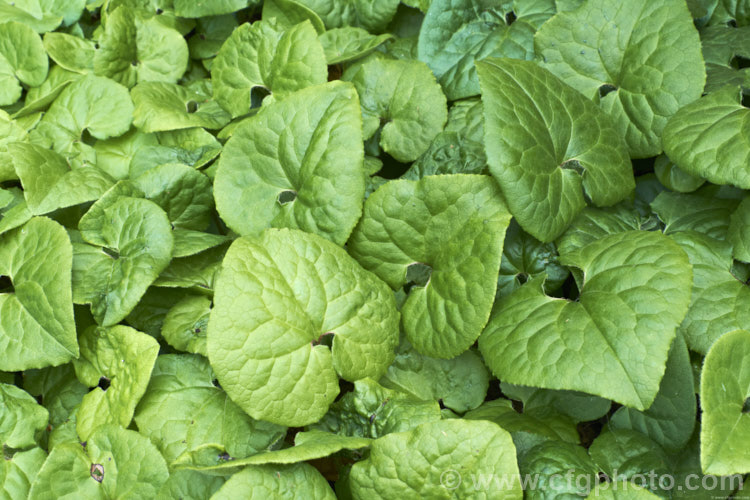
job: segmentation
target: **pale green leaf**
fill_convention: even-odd
[[[535,37],[535,47],[544,67],[595,102],[612,117],[616,125],[616,137],[624,136],[631,155],[639,158],[657,155],[662,151],[662,134],[668,119],[682,107],[700,97],[706,78],[699,36],[684,0],[633,0],[624,5],[618,0],[588,0],[572,11],[559,13],[542,26]],[[668,152],[669,156],[683,168],[681,160]]]
[[[23,24],[13,21],[0,23],[0,106],[10,105],[15,103],[21,96],[23,90],[21,84],[29,86],[40,86],[47,76],[48,68],[48,59],[41,39],[34,30]],[[0,17],[4,22],[6,18]]]
[[[400,180],[386,183],[366,200],[363,217],[348,244],[349,251],[365,268],[375,273],[395,290],[405,285],[411,286],[408,297],[402,308],[402,325],[409,342],[422,354],[442,358],[453,358],[465,351],[474,343],[488,319],[495,293],[505,231],[510,221],[510,216],[497,186],[490,177],[458,174],[441,176],[429,176],[417,181]]]
[[[141,82],[130,91],[135,104],[133,124],[144,132],[169,131],[197,127],[201,127],[209,129],[219,129],[228,123],[232,117],[212,98],[210,93],[198,87],[188,88],[174,84],[159,82]]]
[[[487,59],[476,64],[483,95],[485,122],[485,140],[491,173],[498,180],[514,216],[525,231],[543,242],[548,242],[560,235],[586,204],[586,195],[596,206],[610,206],[626,198],[634,189],[634,180],[626,146],[613,120],[591,102],[546,70],[531,62],[508,59]]]
[[[348,380],[381,376],[394,357],[394,350],[398,341],[398,315],[393,295],[386,285],[364,270],[339,247],[321,237],[294,230],[268,230],[258,239],[240,238],[229,248],[216,288],[208,332],[208,352],[219,381],[232,399],[253,417],[285,425],[298,426],[315,422],[324,414],[338,393],[337,374]],[[322,344],[326,336],[331,346]]]
[[[532,280],[496,305],[495,312],[479,341],[480,350],[489,366],[498,377],[507,382],[553,389],[577,390],[611,399],[640,410],[648,408],[657,394],[675,332],[687,312],[692,274],[687,255],[668,237],[652,232],[629,231],[604,237],[576,251],[561,256],[561,263],[581,269],[584,277],[579,298],[575,301],[549,297],[543,293],[541,278]]]
[[[234,117],[245,115],[260,104],[259,92],[270,93],[279,100],[299,89],[327,82],[327,71],[325,55],[312,24],[307,21],[285,30],[274,22],[261,21],[251,24],[245,24],[236,29],[223,45],[211,67],[211,75],[215,86],[214,96],[217,102]]]
[[[48,425],[49,415],[47,410],[43,407],[29,394],[23,390],[13,385],[0,383],[0,444],[5,452],[6,447],[13,449],[35,447],[43,431]]]
[[[359,93],[363,119],[363,135],[366,140],[379,133],[379,143],[385,152],[402,162],[413,161],[426,151],[430,143],[443,128],[447,119],[446,98],[431,71],[424,63],[416,61],[404,61],[374,58],[359,67],[352,73],[343,77],[351,80]]]
[[[384,34],[377,36],[369,34],[366,30],[354,27],[344,27],[330,30],[320,34],[319,39],[323,47],[327,60],[327,64],[331,65],[351,61],[366,56],[375,50],[384,43],[393,39],[393,35],[389,34]]]
[[[360,216],[365,190],[361,125],[357,95],[350,83],[332,82],[302,90],[282,100],[263,107],[259,113],[237,128],[223,150],[215,180],[215,195],[218,212],[229,227],[242,235],[256,235],[269,226],[297,228],[323,236],[338,244],[344,244]]]
[[[44,47],[48,54],[58,65],[67,70],[83,74],[94,71],[94,56],[96,51],[94,42],[89,40],[65,33],[55,32],[45,34],[43,41]]]
[[[317,13],[323,21],[327,29],[339,28],[349,26],[359,27],[373,33],[378,33],[384,30],[397,11],[399,0],[348,0],[344,1],[336,0],[296,0]]]
[[[126,427],[130,424],[137,404],[145,392],[159,349],[158,343],[151,336],[122,325],[118,325],[110,328],[89,327],[80,334],[81,356],[74,363],[77,376],[82,383],[95,389],[85,395],[77,411],[77,433],[81,441],[86,441],[98,427],[111,423]],[[108,384],[102,387],[102,379]]]
[[[210,500],[234,500],[238,498],[249,500],[266,500],[270,498],[281,500],[293,500],[299,498],[299,493],[304,492],[305,499],[314,500],[335,500],[336,496],[326,480],[315,468],[308,464],[300,463],[291,465],[263,465],[249,466],[233,476],[212,496]]]
[[[33,218],[27,223],[4,235],[0,241],[0,276],[8,276],[13,286],[13,292],[0,293],[0,351],[4,352],[0,360],[0,370],[13,371],[63,364],[78,356],[71,292],[72,247],[68,236],[63,227],[47,218]],[[6,214],[2,220],[4,224],[10,215]]]

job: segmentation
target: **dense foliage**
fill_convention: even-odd
[[[0,443],[0,499],[477,498],[747,499],[750,489],[739,481],[750,469],[750,109],[750,1],[737,0],[0,0]]]

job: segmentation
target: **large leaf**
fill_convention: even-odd
[[[170,463],[183,453],[194,449],[204,444],[221,444],[232,458],[242,458],[265,450],[285,436],[286,428],[252,419],[230,400],[224,392],[213,384],[213,373],[206,359],[198,356],[184,355],[163,355],[158,358],[147,390],[138,407],[135,418],[139,431],[157,445]]]
[[[310,22],[301,23],[285,31],[274,22],[262,21],[251,24],[244,24],[235,30],[223,45],[211,67],[211,75],[215,86],[214,95],[218,103],[235,117],[247,114],[251,109],[259,106],[264,95],[270,93],[280,99],[297,90],[310,86],[325,83],[327,79],[327,69],[324,51]]]
[[[48,68],[48,59],[41,39],[31,28],[18,22],[11,21],[0,24],[0,106],[10,105],[15,103],[22,95],[22,83],[28,86],[40,86],[47,76]],[[5,21],[4,17],[0,16]]]
[[[74,297],[77,303],[91,303],[94,316],[98,322],[104,326],[114,325],[126,317],[139,301],[148,287],[168,265],[172,257],[173,239],[170,223],[165,212],[154,203],[143,199],[104,195],[81,219],[79,226],[83,239],[88,243],[76,243],[75,248],[74,271]],[[110,192],[119,188],[117,184]]]
[[[534,53],[533,41],[535,26],[525,18],[515,15],[512,25],[507,23],[506,18],[511,12],[508,3],[489,0],[432,0],[419,33],[418,51],[420,60],[426,62],[434,72],[450,100],[454,100],[478,94],[480,90],[474,62],[489,57],[510,57],[518,59],[533,59]],[[554,14],[554,4],[550,3],[549,15]]]
[[[148,335],[122,325],[118,325],[110,328],[89,327],[80,334],[81,354],[80,358],[74,362],[77,376],[82,383],[96,388],[84,396],[77,412],[77,433],[81,441],[86,441],[99,426],[112,423],[127,427],[132,420],[136,405],[145,392],[159,349],[158,342]]]
[[[363,217],[348,244],[349,251],[363,266],[376,274],[395,290],[405,285],[412,286],[402,310],[402,326],[409,341],[422,354],[442,358],[452,358],[467,350],[477,338],[488,319],[494,298],[505,230],[510,222],[510,216],[495,182],[487,176],[467,175],[427,176],[419,181],[400,180],[387,183],[367,199]]]
[[[741,85],[746,92],[750,90],[750,69],[746,67],[738,67],[737,60],[750,59],[750,27],[746,26],[740,28],[724,25],[708,26],[701,31],[702,49],[706,64],[707,79],[705,93],[711,93],[726,85]]]
[[[707,354],[701,376],[701,405],[703,410],[701,432],[701,465],[704,472],[711,474],[724,474],[745,473],[750,471],[750,449],[746,445],[750,437],[750,413],[748,409],[750,398],[750,331],[738,330],[726,334],[716,342]]]
[[[624,136],[633,157],[647,157],[659,154],[662,150],[661,135],[667,121],[681,107],[700,97],[706,78],[699,36],[684,0],[666,0],[655,2],[648,0],[634,0],[624,4],[617,0],[587,0],[575,11],[559,13],[542,26],[535,37],[536,51],[541,56],[543,66],[594,101],[615,120],[618,136]]]
[[[640,410],[648,409],[657,394],[671,344],[677,328],[687,312],[692,275],[687,256],[672,240],[658,233],[630,231],[604,237],[578,250],[561,256],[561,263],[582,269],[584,278],[579,298],[575,301],[548,297],[542,292],[543,279],[534,279],[509,296],[499,301],[494,314],[479,341],[480,351],[496,375],[504,381],[553,389],[578,390],[608,398]]]
[[[491,173],[498,181],[505,195],[512,213],[524,230],[543,242],[548,242],[560,235],[586,204],[585,195],[597,206],[612,205],[628,196],[634,190],[634,181],[626,147],[612,119],[581,95],[544,69],[531,62],[508,59],[487,59],[476,64],[483,95],[485,119],[485,140]]]
[[[238,128],[226,143],[215,178],[215,197],[218,211],[227,225],[242,235],[256,235],[269,226],[297,228],[323,236],[338,244],[344,243],[360,216],[365,191],[361,126],[357,95],[351,84],[331,83],[302,90],[281,101],[263,107],[259,113]]]
[[[741,104],[741,91],[737,87],[727,86],[680,109],[669,121],[664,129],[663,139],[665,151],[678,166],[687,172],[706,179],[716,184],[729,184],[745,189],[750,188],[750,175],[747,170],[747,164],[750,160],[750,147],[745,139],[750,127],[750,111]]]
[[[380,381],[381,385],[415,396],[424,400],[438,400],[446,407],[458,412],[464,412],[475,408],[480,405],[486,396],[489,383],[489,374],[481,359],[474,350],[470,350],[452,359],[439,359],[421,355],[405,340],[402,340],[393,363],[389,367],[386,373]]]
[[[329,412],[309,428],[333,432],[340,435],[371,438],[377,438],[389,433],[407,431],[423,423],[441,420],[440,408],[436,401],[420,398],[383,387],[370,379],[363,379],[355,382],[354,391],[347,393],[330,407]]]
[[[11,500],[28,498],[30,487],[47,456],[43,449],[36,447],[27,451],[21,452],[17,452],[11,457],[6,457],[0,465],[0,498]]]
[[[298,0],[298,2],[308,7],[317,13],[323,21],[327,29],[349,26],[361,27],[371,32],[380,32],[386,27],[395,14],[400,0],[349,0],[345,1],[335,0]]]
[[[0,383],[0,445],[5,451],[5,448],[16,449],[27,448],[35,446],[43,430],[47,427],[49,419],[48,411],[40,405],[33,397],[23,390],[13,385]]]
[[[227,253],[216,288],[208,333],[208,354],[220,383],[234,401],[253,417],[284,425],[299,426],[317,421],[326,411],[338,393],[337,374],[348,380],[381,376],[393,359],[398,337],[398,314],[392,292],[374,276],[361,268],[340,248],[321,237],[294,230],[268,230],[258,239],[243,238],[236,240]]]
[[[8,371],[22,370],[65,363],[78,356],[71,292],[72,247],[68,237],[62,226],[47,218],[34,218],[24,225],[2,236],[0,240],[0,276],[8,276],[13,286],[12,292],[4,291],[0,295],[0,350],[4,353],[0,359],[0,369]]]
[[[385,34],[377,36],[369,34],[366,30],[354,27],[345,27],[343,28],[338,28],[327,31],[318,36],[325,53],[327,64],[331,65],[358,59],[370,53],[386,42],[393,39],[393,35]]]
[[[67,151],[74,147],[76,142],[80,140],[85,131],[95,139],[105,139],[122,135],[129,129],[133,118],[133,104],[126,88],[106,78],[89,75],[67,86],[54,101],[34,132],[42,136],[44,140],[49,141],[57,151]]]
[[[96,51],[95,42],[69,34],[57,32],[46,33],[43,39],[44,48],[52,59],[61,67],[69,71],[85,74],[94,71],[94,59]]]
[[[84,395],[89,392],[89,388],[81,383],[76,377],[73,363],[54,367],[50,367],[38,370],[28,370],[24,372],[24,389],[30,394],[41,399],[43,405],[49,412],[49,424],[52,429],[56,428],[65,422],[79,405]]]
[[[78,498],[97,499],[120,498],[154,498],[156,494],[169,475],[166,463],[154,445],[145,437],[136,432],[113,425],[107,425],[99,428],[87,441],[84,446],[77,442],[61,444],[53,448],[32,486],[29,497],[41,500],[55,500],[61,498]]]
[[[239,498],[243,498],[247,500],[266,500],[270,498],[281,500],[293,500],[299,497],[300,492],[304,492],[304,498],[312,500],[335,500],[336,497],[324,477],[311,465],[303,463],[289,465],[261,465],[249,466],[229,479],[210,499],[215,500],[233,500]]]
[[[103,33],[99,41],[99,47],[94,56],[93,65],[94,72],[98,75],[105,76],[129,88],[141,81],[154,81],[176,83],[186,70],[188,61],[188,46],[181,34],[176,30],[166,26],[156,18],[142,19],[131,9],[121,6],[108,14]]]
[[[356,463],[352,468],[349,480],[351,485],[353,499],[423,498],[465,498],[476,494],[471,478],[483,475],[508,479],[492,489],[492,498],[503,499],[522,499],[520,481],[513,480],[518,473],[514,447],[509,433],[491,422],[450,419],[421,425],[410,431],[390,434],[373,442],[367,459]]]
[[[135,106],[133,118],[133,122],[136,127],[145,132],[171,131],[196,127],[201,127],[209,129],[219,129],[228,123],[231,117],[218,103],[211,98],[210,87],[208,89],[195,86],[189,88],[174,84],[159,82],[141,82],[132,89],[131,93]]]
[[[96,200],[114,184],[114,180],[102,170],[89,165],[82,165],[76,168],[69,164],[63,156],[51,150],[28,143],[19,143],[8,145],[8,152],[12,156],[15,169],[24,188],[24,194],[29,211],[35,215],[45,214],[58,209]]]
[[[363,117],[363,135],[366,140],[379,133],[379,143],[385,152],[402,162],[413,161],[426,151],[434,137],[442,130],[447,118],[446,98],[430,70],[424,63],[408,60],[401,61],[379,58],[373,58],[355,70],[353,74],[345,75],[356,87],[360,97]]]
[[[705,354],[713,343],[724,334],[741,328],[750,321],[750,288],[731,274],[732,261],[730,244],[693,231],[680,231],[670,235],[686,252],[693,268],[693,281],[690,308],[680,328],[690,349]]]
[[[611,418],[609,425],[610,429],[633,429],[643,433],[666,450],[675,451],[682,449],[687,443],[692,435],[695,424],[696,405],[694,384],[688,349],[682,336],[678,334],[671,348],[664,375],[661,381],[659,391],[652,405],[646,410],[642,412],[631,408],[623,407],[617,410]]]

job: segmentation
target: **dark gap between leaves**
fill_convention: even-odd
[[[14,293],[15,291],[13,283],[9,276],[0,276],[0,293]]]
[[[406,278],[407,282],[403,289],[407,292],[413,287],[425,287],[428,283],[431,277],[432,271],[432,267],[423,263],[416,262],[408,265],[406,272]]]
[[[251,109],[259,108],[262,104],[263,100],[271,94],[270,90],[264,87],[260,86],[256,86],[251,89]]]
[[[94,146],[97,141],[97,139],[91,135],[88,129],[84,129],[81,136],[81,141],[85,144],[89,146]]]
[[[101,376],[99,380],[98,387],[102,389],[102,390],[106,392],[109,387],[110,387],[111,383],[110,379],[104,376]]]
[[[113,259],[116,260],[120,258],[119,252],[117,250],[111,249],[107,247],[102,247],[102,251]]]
[[[217,378],[212,380],[212,385],[214,385],[216,387],[221,389],[222,388]]]
[[[609,84],[604,84],[599,87],[598,91],[600,99],[603,98],[610,93],[618,90],[616,86]]]
[[[632,159],[631,161],[635,175],[638,176],[643,175],[647,173],[653,173],[656,157],[649,157],[651,158]]]
[[[283,206],[294,201],[297,196],[297,192],[292,190],[285,190],[280,192],[277,199],[278,203]]]
[[[733,68],[740,69],[750,68],[750,59],[747,58],[740,55],[736,55],[731,59],[730,64]]]
[[[382,163],[382,168],[377,174],[377,175],[386,179],[395,179],[400,177],[410,168],[411,164],[409,163],[401,163],[387,153],[383,151],[380,156]]]
[[[191,100],[186,103],[186,112],[190,114],[197,112],[198,108],[199,107],[197,102],[193,100]]]
[[[579,161],[575,159],[571,159],[564,162],[559,167],[564,170],[572,170],[576,172],[581,176],[585,172],[585,168],[581,165]]]
[[[505,19],[507,25],[510,26],[517,18],[517,17],[513,11],[511,11],[506,14]]]
[[[530,276],[526,273],[518,273],[516,276],[517,282],[521,285],[525,284],[528,280]]]
[[[750,413],[750,397],[748,397],[745,401],[742,409],[742,413],[746,413],[744,414]]]

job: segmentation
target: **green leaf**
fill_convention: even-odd
[[[426,151],[430,143],[443,128],[447,119],[446,98],[431,71],[424,63],[415,61],[403,61],[375,58],[358,67],[353,74],[345,75],[345,79],[351,80],[360,96],[363,119],[363,134],[365,141],[379,133],[379,143],[383,150],[401,162],[413,161]]]
[[[8,145],[14,142],[25,140],[27,136],[27,132],[5,112],[0,109],[0,181],[12,180],[17,178],[13,165],[12,157],[7,151]]]
[[[112,425],[107,425],[99,428],[87,441],[83,447],[78,443],[61,444],[53,448],[32,486],[29,497],[41,500],[54,500],[60,498],[153,498],[169,475],[166,463],[154,445],[145,437],[136,432]]]
[[[285,436],[286,429],[280,426],[252,419],[228,398],[227,394],[213,384],[214,375],[206,358],[190,355],[163,355],[158,358],[147,390],[138,406],[135,418],[139,431],[157,445],[169,464],[181,455],[205,444],[221,444],[233,458],[241,458],[264,451]]]
[[[295,445],[288,448],[260,453],[244,458],[228,461],[223,457],[213,453],[203,457],[200,449],[183,454],[173,465],[176,469],[200,470],[208,472],[230,473],[241,469],[248,465],[279,464],[290,464],[319,459],[331,456],[343,450],[350,450],[354,451],[369,447],[372,440],[368,438],[348,436],[315,430],[298,432],[295,435]]]
[[[338,393],[337,374],[347,380],[381,376],[394,357],[394,350],[398,341],[398,315],[393,295],[386,285],[360,267],[339,247],[321,237],[294,230],[268,230],[258,239],[240,238],[234,242],[227,253],[216,288],[208,332],[208,352],[219,381],[232,399],[253,417],[284,425],[299,426],[317,421],[326,411]],[[323,337],[332,337],[331,347],[321,344]]]
[[[64,423],[79,404],[85,394],[89,392],[89,388],[80,383],[77,378],[72,364],[61,365],[63,366],[45,368],[40,370],[28,370],[24,372],[24,389],[33,396],[40,397],[44,406],[49,412],[49,424],[53,429]]]
[[[486,402],[478,408],[465,414],[464,418],[472,420],[486,420],[495,423],[505,430],[511,433],[519,458],[523,457],[525,453],[534,446],[546,440],[559,441],[577,444],[581,438],[572,419],[547,408],[524,409],[523,413],[517,412],[513,407],[511,401],[504,399],[498,399]]]
[[[508,484],[493,485],[492,498],[503,499],[522,499],[521,483],[511,479],[518,474],[514,447],[510,434],[491,422],[450,419],[421,425],[410,431],[386,435],[372,443],[369,457],[353,465],[349,479],[354,498],[466,498],[475,494],[471,478],[483,475],[508,478]]]
[[[703,413],[701,431],[701,465],[704,472],[711,474],[724,474],[745,473],[750,471],[750,449],[743,445],[750,439],[750,413],[747,408],[750,397],[750,333],[744,330],[738,330],[726,334],[716,341],[706,356],[701,377],[700,394]]]
[[[216,277],[227,249],[227,245],[221,245],[190,256],[173,259],[167,267],[154,282],[155,286],[174,288],[192,288],[203,294],[207,290],[213,290]]]
[[[732,259],[730,244],[693,231],[680,231],[669,236],[681,246],[687,254],[693,268],[693,281],[690,307],[680,329],[691,350],[705,354],[716,340],[726,333],[743,327],[750,319],[750,288],[731,274]]]
[[[745,91],[750,90],[750,69],[738,67],[736,60],[740,58],[750,59],[750,27],[746,26],[740,27],[733,27],[723,24],[704,28],[700,33],[703,53],[706,65],[707,79],[705,92],[709,94],[720,89],[726,85],[736,86],[741,85]]]
[[[207,328],[211,306],[211,298],[199,295],[189,295],[172,307],[164,319],[161,335],[171,346],[178,350],[207,356],[206,340]]]
[[[235,30],[223,45],[211,67],[211,75],[215,86],[214,97],[223,108],[230,112],[233,118],[246,114],[259,105],[259,92],[270,93],[279,100],[298,90],[327,82],[327,71],[325,55],[312,25],[308,20],[284,31],[275,22],[261,21],[250,24],[244,24]]]
[[[42,215],[58,209],[72,206],[96,200],[114,184],[114,180],[104,172],[93,166],[85,165],[75,168],[61,155],[51,150],[28,143],[18,143],[8,145],[8,152],[12,156],[15,169],[23,186],[28,209],[33,215]]]
[[[0,349],[3,353],[0,363],[0,369],[8,372],[65,363],[78,356],[79,351],[76,339],[71,293],[71,279],[72,253],[71,244],[63,227],[47,218],[34,218],[22,226],[4,235],[0,241],[0,276],[8,276],[15,290],[11,293],[0,293]],[[1,219],[4,224],[10,215],[6,215]]]
[[[60,66],[54,65],[49,71],[47,79],[39,86],[28,89],[26,96],[24,107],[12,114],[16,120],[23,118],[31,122],[25,128],[30,131],[41,119],[40,111],[45,111],[51,104],[70,83],[81,79],[83,75],[79,73],[75,73],[64,69]]]
[[[498,180],[512,212],[522,228],[542,242],[548,242],[560,235],[586,204],[585,195],[597,206],[610,206],[626,198],[634,190],[634,181],[626,147],[613,120],[589,101],[546,70],[531,62],[508,59],[486,59],[476,64],[483,93],[487,154],[492,175]]]
[[[175,229],[173,233],[174,244],[173,257],[176,258],[192,256],[230,241],[229,236],[220,235],[185,229]],[[176,262],[173,259],[172,263]]]
[[[629,429],[620,429],[615,431],[608,430],[599,435],[589,448],[589,455],[601,470],[611,478],[613,482],[623,483],[627,480],[632,480],[636,485],[639,477],[654,473],[660,478],[671,473],[667,456],[659,446],[643,434]],[[654,493],[658,492],[669,496],[669,490],[659,491],[659,485],[657,481],[653,485]]]
[[[332,82],[302,90],[281,101],[263,107],[260,112],[238,128],[227,142],[221,157],[215,180],[215,194],[217,210],[229,227],[242,235],[256,236],[267,227],[290,227],[321,235],[340,245],[344,243],[360,216],[365,190],[361,125],[356,91],[349,83]]]
[[[501,388],[506,397],[523,402],[524,411],[541,409],[542,410],[551,408],[560,413],[569,416],[576,422],[586,422],[599,419],[609,412],[611,405],[611,401],[596,396],[574,391],[542,389],[510,384],[502,381]]]
[[[669,121],[664,129],[663,138],[665,151],[673,161],[688,173],[704,178],[716,184],[728,184],[745,189],[750,188],[750,175],[745,167],[750,159],[750,147],[745,140],[746,131],[750,124],[750,111],[741,104],[741,92],[737,87],[727,86],[681,108]]]
[[[97,141],[94,147],[96,154],[96,166],[107,173],[116,180],[122,180],[129,177],[130,167],[131,162],[138,153],[151,147],[159,147],[159,142],[156,134],[146,134],[134,129],[119,137],[101,141]],[[160,162],[156,164],[169,163],[173,161]]]
[[[74,275],[74,297],[77,303],[91,303],[94,316],[101,325],[110,326],[119,322],[133,309],[151,284],[168,265],[172,257],[173,239],[170,223],[164,211],[151,201],[135,198],[122,197],[112,200],[102,198],[82,217],[79,226],[82,236],[89,244],[75,244]]]
[[[77,412],[77,432],[81,441],[86,441],[98,427],[106,424],[113,423],[126,427],[130,424],[137,404],[145,392],[159,349],[158,342],[148,335],[122,325],[109,328],[89,327],[80,334],[81,356],[74,364],[77,376],[82,383],[95,389],[85,395]]]
[[[537,478],[535,486],[527,489],[525,493],[529,500],[537,500],[549,498],[582,498],[589,494],[598,481],[597,475],[599,471],[596,465],[588,456],[583,448],[574,444],[550,441],[546,441],[536,446],[526,453],[519,464],[522,474]],[[569,476],[575,480],[561,480]]]
[[[727,239],[731,215],[738,205],[740,200],[718,196],[715,192],[701,190],[693,194],[682,194],[666,192],[661,193],[651,202],[651,207],[665,225],[664,232],[668,234],[691,230],[701,233],[709,237],[721,240]]]
[[[135,104],[133,124],[144,132],[150,132],[169,131],[197,127],[201,127],[209,129],[220,129],[229,122],[231,117],[218,103],[211,98],[211,94],[204,89],[195,86],[188,88],[174,84],[159,82],[141,82],[130,91]]]
[[[693,192],[705,183],[705,179],[700,178],[688,173],[677,166],[665,155],[660,155],[655,161],[654,172],[660,183],[670,190],[685,193]]]
[[[171,500],[175,499],[188,500],[204,500],[211,497],[225,483],[225,478],[218,476],[214,476],[196,471],[186,470],[171,471],[168,481],[163,484],[156,497],[159,500]]]
[[[11,458],[6,457],[0,465],[0,497],[11,500],[28,498],[30,487],[47,456],[44,450],[38,447],[22,452],[17,452]]]
[[[209,225],[213,206],[213,198],[210,180],[203,174],[188,166],[176,164],[166,164],[154,168],[133,180],[134,184],[145,193],[146,198],[156,203],[167,213],[173,228],[203,230]]]
[[[190,37],[188,43],[191,59],[209,59],[215,57],[225,41],[238,26],[238,22],[237,17],[233,14],[207,17],[196,20],[197,25],[195,29],[195,35]]]
[[[369,54],[386,42],[394,39],[393,35],[389,34],[383,34],[378,36],[372,35],[363,29],[354,27],[344,27],[330,30],[320,34],[319,39],[324,50],[328,66],[354,60],[361,58]]]
[[[126,318],[127,323],[133,327],[158,339],[163,325],[164,318],[171,308],[188,294],[186,291],[177,289],[163,288],[152,285],[146,292],[131,313]]]
[[[350,436],[377,438],[389,433],[407,431],[423,423],[441,420],[440,407],[436,401],[417,397],[386,388],[371,379],[363,379],[355,382],[354,391],[344,394],[317,423],[313,424],[310,428]]]
[[[94,42],[77,36],[56,32],[44,34],[43,42],[44,48],[55,63],[67,70],[82,74],[86,74],[94,70],[94,59],[96,51]]]
[[[303,463],[289,465],[265,465],[249,466],[231,477],[210,499],[215,500],[232,500],[238,498],[243,498],[249,500],[262,500],[271,498],[281,500],[295,500],[303,490],[305,498],[312,500],[335,500],[336,497],[324,477],[311,465]]]
[[[13,385],[0,383],[0,440],[3,450],[7,447],[13,449],[27,448],[36,446],[41,433],[48,425],[49,415],[47,410],[38,404],[34,398],[23,390]]]
[[[617,410],[608,422],[611,430],[632,429],[642,433],[666,450],[675,452],[681,449],[688,443],[695,427],[696,403],[691,364],[687,346],[681,335],[677,335],[670,351],[664,375],[661,381],[659,391],[652,405],[646,410],[642,412],[631,408],[623,407]]]
[[[133,115],[133,105],[126,88],[106,78],[88,75],[67,86],[54,101],[34,132],[48,137],[55,150],[61,152],[69,150],[79,141],[85,131],[96,139],[105,139],[122,135],[130,128]]]
[[[409,341],[421,354],[441,358],[452,358],[467,350],[477,338],[488,319],[494,298],[505,230],[510,222],[510,216],[496,184],[487,176],[465,175],[427,176],[419,181],[398,180],[386,183],[366,200],[363,217],[348,243],[349,252],[367,269],[375,273],[395,290],[412,283],[408,298],[402,308],[402,326]],[[421,268],[427,272],[426,280],[412,281],[412,272]]]
[[[174,0],[174,10],[176,16],[187,18],[199,18],[209,16],[214,16],[231,13],[245,8],[250,4],[258,3],[253,0],[215,0],[208,2],[197,2],[193,0]]]
[[[728,239],[733,247],[732,253],[735,258],[744,262],[750,262],[750,235],[748,232],[750,229],[750,198],[746,198],[740,204],[731,216],[728,232]]]
[[[264,0],[262,10],[262,20],[268,20],[275,19],[276,24],[285,30],[287,30],[305,21],[309,20],[319,36],[325,33],[325,27],[322,20],[314,11],[302,4],[294,0]]]
[[[188,46],[182,35],[176,30],[164,25],[157,17],[143,19],[127,7],[121,6],[108,14],[104,29],[99,41],[99,47],[94,56],[93,65],[94,72],[98,75],[107,77],[129,88],[140,82],[146,81],[176,83],[186,70],[188,61]]]
[[[488,174],[484,142],[484,122],[482,101],[475,99],[456,101],[450,109],[448,120],[444,130],[435,137],[429,147],[412,165],[402,178],[416,180],[428,175],[463,173]]]
[[[48,59],[41,39],[29,26],[13,21],[0,23],[0,106],[10,105],[15,103],[22,95],[22,84],[33,87],[41,85],[47,76],[48,68]]]
[[[668,119],[682,107],[700,97],[706,78],[699,37],[684,0],[666,0],[658,2],[635,0],[624,9],[618,0],[586,1],[575,11],[558,13],[541,28],[535,37],[535,47],[544,67],[595,102],[614,119],[617,131],[612,135],[624,136],[631,156],[641,158],[655,156],[662,151],[662,134]],[[683,168],[681,160],[668,152],[669,156]]]
[[[570,273],[567,269],[559,264],[557,251],[554,244],[540,242],[521,229],[513,220],[506,233],[498,281],[497,296],[502,297],[508,295],[518,288],[527,281],[545,273],[544,289],[547,294],[557,291],[562,285]]]
[[[480,405],[486,396],[489,383],[489,373],[478,354],[471,350],[451,359],[437,359],[419,354],[404,338],[396,353],[396,358],[380,381],[382,386],[409,394],[424,400],[439,400],[446,407],[458,412],[464,412],[475,408]]]
[[[433,0],[426,14],[419,35],[418,49],[419,59],[427,63],[434,72],[450,100],[454,100],[479,94],[480,88],[474,62],[489,57],[506,57],[529,60],[534,58],[534,40],[535,26],[522,16],[516,16],[511,25],[507,24],[506,17],[511,11],[509,4],[487,0]],[[555,13],[552,7],[548,15]]]
[[[40,10],[32,13],[15,5],[21,3],[5,0],[0,1],[0,16],[4,21],[21,23],[29,27],[37,33],[42,33],[56,29],[62,22],[62,17],[49,12],[45,13]],[[28,8],[34,5],[30,3],[26,3],[23,7]]]
[[[396,13],[400,0],[356,0],[344,2],[337,0],[296,0],[318,14],[325,24],[327,29],[341,28],[348,26],[360,27],[370,32],[377,33],[383,31]]]
[[[604,237],[578,250],[561,256],[561,263],[582,269],[584,281],[577,301],[549,297],[544,294],[540,277],[530,281],[514,293],[498,302],[493,316],[479,340],[480,351],[493,372],[504,381],[552,389],[578,390],[608,398],[640,410],[648,409],[657,394],[675,331],[687,312],[692,275],[687,256],[672,240],[658,233],[631,231]]]

